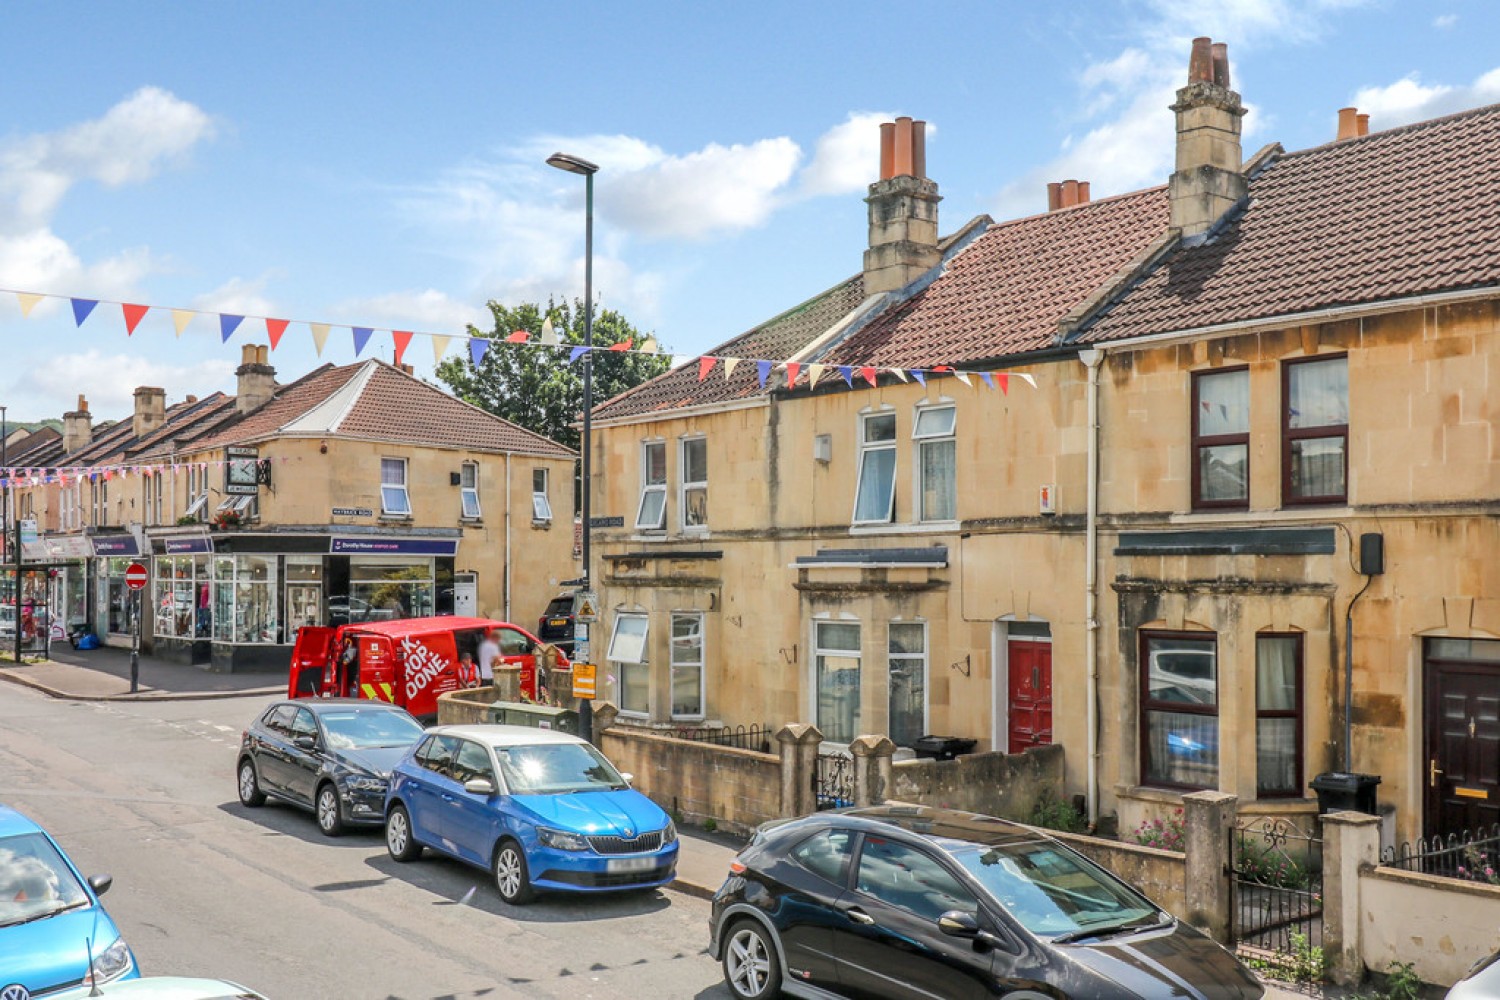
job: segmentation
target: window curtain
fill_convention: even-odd
[[[873,522],[890,521],[893,516],[894,480],[896,453],[894,448],[869,449],[862,454],[862,464],[855,515],[856,522]]]
[[[859,734],[861,685],[860,642],[860,627],[856,624],[818,623],[816,645],[817,725],[825,740],[837,743],[849,743]]]
[[[956,443],[952,440],[925,443],[921,445],[922,506],[921,520],[926,521],[956,520]]]
[[[1258,712],[1295,712],[1297,705],[1297,640],[1292,637],[1259,637],[1256,644],[1256,700]],[[1297,721],[1295,717],[1257,718],[1257,785],[1260,792],[1288,793],[1298,791],[1299,778],[1296,772],[1297,748],[1296,743]]]

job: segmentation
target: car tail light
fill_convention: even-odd
[[[730,873],[733,875],[743,875],[747,870],[747,866],[737,860],[731,862],[729,866]]]

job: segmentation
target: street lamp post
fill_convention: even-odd
[[[599,165],[573,155],[559,152],[547,158],[547,164],[558,169],[584,176],[586,200],[585,259],[585,332],[583,420],[582,437],[582,490],[581,507],[582,529],[582,578],[584,591],[591,591],[591,481],[592,449],[591,434],[593,345],[592,330],[592,241],[593,219],[593,181]],[[579,699],[579,726],[581,738],[593,742],[593,720],[592,699]],[[575,622],[575,644],[578,630],[589,628],[587,624]],[[591,660],[593,645],[591,641],[589,645]]]

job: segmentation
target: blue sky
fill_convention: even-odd
[[[1006,219],[1043,210],[1047,180],[1090,180],[1095,198],[1164,182],[1172,168],[1171,92],[1185,81],[1189,38],[1200,33],[1228,42],[1234,85],[1247,102],[1246,155],[1272,140],[1296,150],[1332,139],[1338,107],[1357,104],[1376,130],[1500,100],[1500,6],[1480,1],[1272,0],[1066,2],[651,4],[364,3],[22,3],[0,6],[0,89],[9,113],[0,124],[0,288],[377,328],[366,353],[391,358],[391,328],[457,334],[488,316],[483,306],[582,294],[582,180],[543,166],[546,154],[563,149],[597,161],[595,285],[598,296],[681,356],[702,352],[858,270],[866,240],[864,190],[877,173],[877,123],[903,113],[929,121],[928,173],[940,186],[945,233],[980,212]],[[20,420],[60,415],[84,392],[97,419],[126,415],[135,385],[162,385],[171,401],[231,386],[241,343],[266,341],[253,319],[225,346],[213,317],[199,317],[178,339],[166,311],[152,311],[128,339],[117,307],[103,306],[78,330],[65,302],[45,302],[24,320],[15,296],[0,294],[0,401]],[[307,326],[295,321],[272,359],[284,381],[319,364]],[[349,331],[335,329],[321,360],[352,360]],[[427,340],[418,337],[406,355],[423,375],[433,364]]]

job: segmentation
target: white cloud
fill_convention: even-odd
[[[776,206],[778,193],[789,182],[801,156],[800,148],[789,138],[782,137],[726,146],[715,143],[683,156],[664,156],[652,165],[599,181],[609,191],[609,219],[644,238],[671,238],[695,240],[763,225]]]
[[[1387,85],[1363,88],[1356,93],[1352,103],[1363,113],[1371,114],[1371,130],[1378,130],[1427,119],[1469,108],[1500,101],[1500,66],[1483,74],[1468,85],[1423,84],[1415,73]]]
[[[816,142],[811,162],[801,170],[798,179],[798,192],[805,196],[838,195],[863,191],[877,177],[879,168],[879,125],[894,119],[894,115],[883,112],[852,112],[846,121],[828,130]],[[929,139],[936,133],[936,127],[930,123],[925,130]]]
[[[1455,26],[1458,20],[1458,15],[1451,13],[1437,16],[1433,22],[1433,27],[1442,30],[1450,29]]]
[[[200,311],[259,317],[276,316],[277,312],[273,303],[264,293],[271,275],[265,274],[251,280],[235,276],[218,287],[194,298],[191,303],[192,308]]]
[[[419,291],[402,291],[371,297],[345,300],[332,307],[332,314],[352,316],[363,322],[382,324],[388,329],[403,329],[443,334],[460,334],[470,324],[482,327],[488,324],[490,315],[485,303],[460,301],[435,288]]]
[[[46,364],[22,369],[25,373],[4,388],[13,413],[30,413],[35,418],[54,416],[71,407],[78,393],[87,397],[94,420],[124,418],[133,412],[133,390],[143,384],[165,388],[169,402],[179,401],[188,394],[202,395],[230,386],[235,362],[228,358],[185,364],[156,363],[137,354],[108,354],[96,349],[80,352],[48,356]]]

